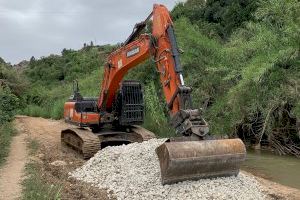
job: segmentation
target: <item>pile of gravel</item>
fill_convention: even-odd
[[[144,199],[147,200],[154,199],[158,200],[163,199],[215,199],[266,199],[257,181],[253,178],[241,173],[236,177],[225,177],[213,179],[203,179],[196,181],[186,181],[171,185],[161,185],[160,178],[160,171],[158,159],[154,149],[165,141],[162,139],[152,139],[142,143],[136,143],[120,146],[108,147],[100,151],[80,168],[71,173],[70,176],[91,184],[96,187],[109,189],[117,199],[140,200]]]

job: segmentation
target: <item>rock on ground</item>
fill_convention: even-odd
[[[196,181],[186,181],[171,185],[161,185],[160,178],[160,173],[159,162],[154,149],[165,141],[162,139],[152,139],[142,143],[136,143],[120,146],[108,147],[100,151],[82,166],[70,174],[70,176],[91,184],[100,188],[106,188],[118,199],[143,200],[154,199],[158,200],[163,199],[168,199],[172,200],[181,199],[241,199],[246,200],[255,199],[265,199],[266,197],[263,193],[259,183],[251,176],[241,173],[236,177],[224,177],[212,179],[203,179]]]
[[[57,166],[64,166],[68,164],[64,161],[58,160],[55,161],[50,163],[50,165]]]

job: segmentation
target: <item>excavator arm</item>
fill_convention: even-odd
[[[190,87],[185,86],[179,56],[179,52],[173,27],[173,23],[166,7],[162,5],[155,4],[152,12],[146,20],[136,25],[133,32],[123,45],[108,56],[108,62],[105,66],[104,76],[102,84],[102,88],[98,102],[99,109],[105,113],[111,112],[116,93],[120,86],[120,83],[128,70],[135,67],[152,56],[160,76],[160,80],[171,119],[171,124],[175,129],[177,133],[187,136],[195,136],[202,137],[208,133],[208,125],[201,116],[199,110],[192,108],[191,91]],[[151,16],[153,17],[152,26],[152,34],[141,34]]]
[[[61,137],[63,142],[82,152],[85,157],[91,157],[102,145],[104,141],[113,141],[121,139],[132,142],[143,141],[147,138],[144,131],[136,131],[137,125],[143,122],[143,115],[144,107],[141,86],[135,81],[123,81],[124,77],[129,70],[151,57],[154,61],[159,75],[170,117],[170,123],[182,137],[176,137],[168,140],[158,147],[156,151],[160,164],[162,183],[167,184],[187,180],[192,180],[202,178],[237,175],[241,164],[245,159],[246,152],[244,144],[240,139],[208,140],[208,125],[201,115],[200,111],[192,107],[191,88],[184,84],[183,71],[179,57],[179,52],[174,32],[173,23],[166,6],[155,4],[151,13],[146,20],[136,25],[132,33],[121,47],[109,55],[107,64],[105,66],[100,95],[96,107],[94,99],[82,97],[77,86],[73,96],[65,103],[64,110],[65,121],[83,127],[90,127],[95,134],[91,133],[86,129],[68,129],[62,131]],[[152,16],[152,34],[141,34]],[[136,135],[139,139],[129,139]],[[105,130],[107,123],[110,131]]]

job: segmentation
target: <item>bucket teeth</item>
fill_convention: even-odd
[[[245,146],[240,139],[226,139],[224,140],[209,140],[197,141],[175,142],[166,142],[158,147],[156,151],[159,159],[161,171],[161,178],[162,184],[170,184],[187,180],[195,180],[203,178],[212,178],[222,176],[238,176],[240,166],[245,159],[246,155],[246,151]]]

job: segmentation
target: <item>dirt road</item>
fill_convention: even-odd
[[[69,177],[68,173],[73,170],[80,166],[85,162],[77,153],[70,149],[66,147],[61,145],[60,138],[60,131],[70,126],[61,120],[53,120],[40,118],[28,117],[20,117],[20,116],[16,118],[15,123],[23,127],[28,134],[31,139],[37,140],[40,145],[39,150],[35,158],[30,158],[41,164],[42,173],[41,171],[42,180],[43,179],[49,184],[57,185],[61,187],[62,199],[108,199],[107,195],[106,190],[100,190],[89,185],[82,183],[76,181],[67,177]]]
[[[35,159],[36,161],[40,163],[42,171],[41,175],[43,180],[50,184],[58,185],[62,187],[62,199],[108,199],[106,191],[95,188],[87,184],[70,179],[68,173],[83,165],[85,161],[77,153],[61,144],[60,139],[60,131],[70,126],[66,124],[61,120],[52,120],[40,118],[28,117],[17,117],[15,121],[17,128],[26,133],[26,134],[20,134],[13,143],[12,146],[12,151],[22,151],[18,153],[16,152],[11,154],[23,155],[15,159],[16,160],[20,159],[24,161],[26,156],[24,153],[25,144],[21,142],[27,134],[30,138],[37,140],[40,145],[40,149]],[[257,178],[259,182],[263,185],[265,192],[273,199],[300,199],[300,191],[295,189],[283,186],[261,178]],[[1,174],[6,174],[4,179],[7,180],[14,176],[11,172],[8,167],[7,171]],[[18,189],[10,192],[20,191],[20,187],[14,187]],[[14,160],[13,156],[10,155],[9,160]],[[22,166],[18,166],[19,171],[22,171]],[[20,144],[23,145],[20,150]],[[64,163],[57,165],[55,163]],[[23,174],[20,172],[19,177]],[[10,162],[8,160],[7,166]],[[12,164],[9,165],[13,168]],[[13,183],[16,184],[17,180]],[[18,146],[18,148],[13,147]]]
[[[18,129],[19,134],[13,138],[11,145],[10,152],[7,160],[5,164],[1,170],[0,171],[0,199],[7,200],[14,199],[18,199],[21,195],[22,190],[21,183],[23,176],[24,169],[26,162],[27,157],[26,144],[26,138],[27,136],[25,132],[23,132],[23,128],[21,124],[17,123],[16,125],[17,131]]]

